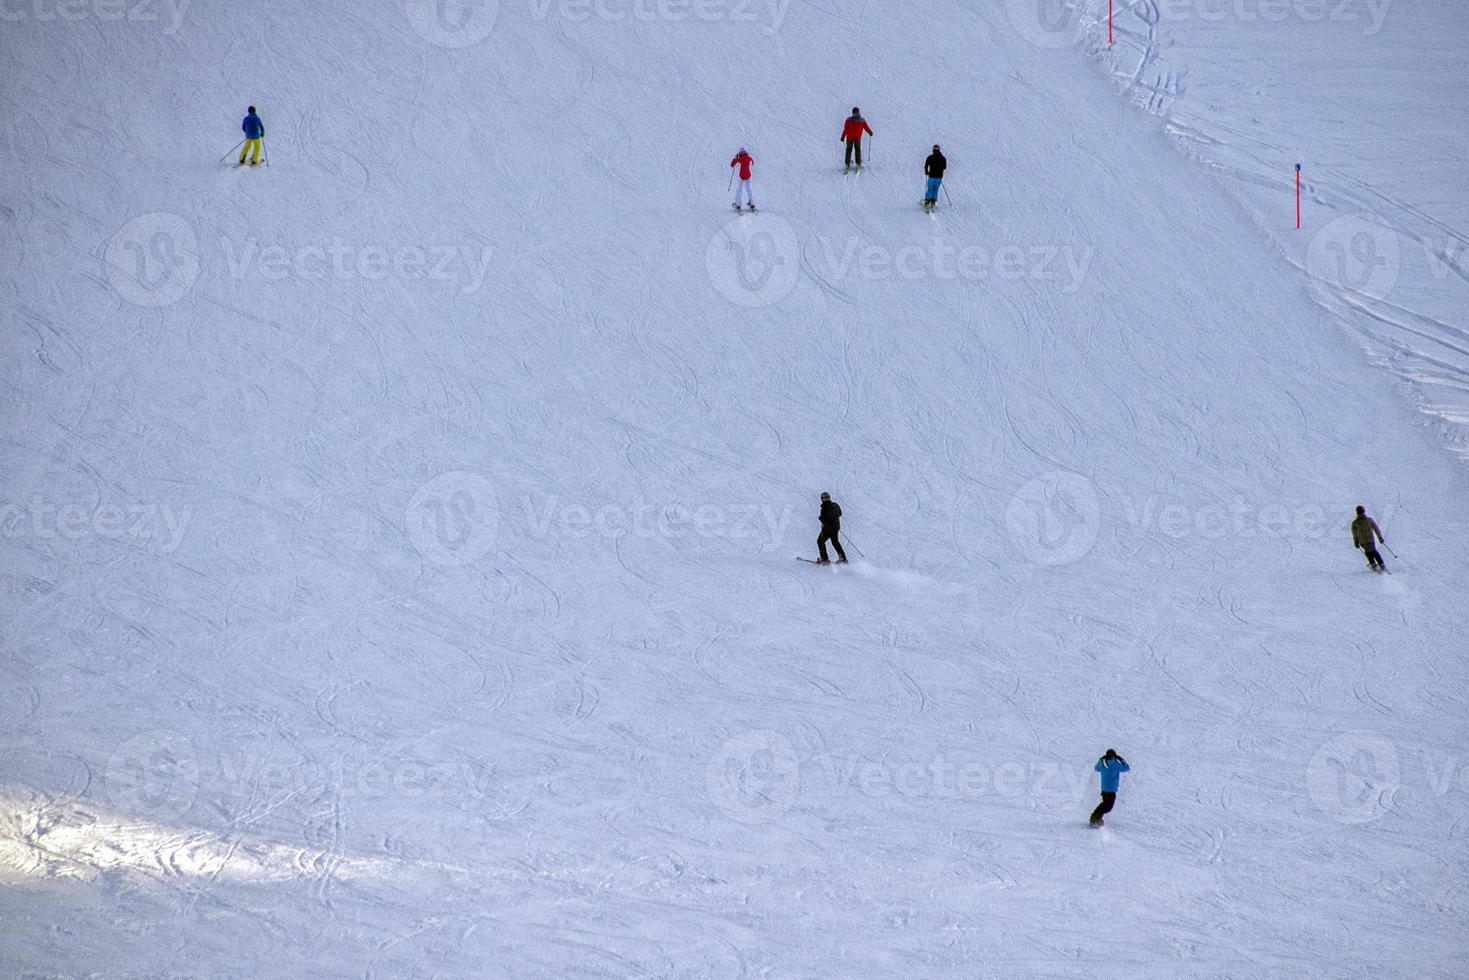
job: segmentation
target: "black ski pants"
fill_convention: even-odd
[[[1385,568],[1385,563],[1384,561],[1374,546],[1367,546],[1363,550],[1371,569],[1376,569]]]
[[[853,159],[855,154],[855,163],[859,168],[862,164],[862,158],[861,139],[854,141],[850,140],[846,141],[845,164],[849,168],[853,163]]]
[[[1100,803],[1091,814],[1090,822],[1097,823],[1101,821],[1103,816],[1111,811],[1115,803],[1116,793],[1108,792],[1102,792]]]
[[[829,540],[835,549],[840,561],[847,561],[846,557],[838,536],[840,529],[823,527],[817,542],[819,559],[824,562],[829,560],[826,544]]]

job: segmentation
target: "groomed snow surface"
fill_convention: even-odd
[[[1119,5],[1119,46],[1107,51],[1100,5],[812,0],[195,3],[8,3],[0,31],[0,318],[4,435],[0,460],[0,976],[29,978],[886,977],[1462,978],[1469,924],[1466,856],[1469,496],[1449,401],[1463,364],[1462,263],[1399,262],[1389,288],[1374,276],[1378,225],[1325,228],[1373,201],[1396,238],[1429,227],[1459,257],[1469,205],[1462,179],[1465,26],[1442,5],[1395,3],[1371,36],[1290,12],[1282,27],[1232,0],[1208,29],[1153,4]],[[1088,829],[1096,758],[1113,746],[1133,764],[1105,829]],[[819,491],[841,502],[850,566],[812,567]],[[1383,524],[1392,576],[1370,575],[1345,530],[1358,502]],[[248,103],[264,115],[270,166],[235,170],[226,152]],[[840,174],[839,124],[856,103],[876,132],[860,176]],[[1404,182],[1384,139],[1343,135],[1383,125],[1416,139],[1432,181]],[[725,164],[741,144],[754,154],[757,215],[732,212]],[[921,162],[936,141],[951,163],[938,212],[921,213]],[[1293,230],[1293,163],[1311,178],[1303,231]]]

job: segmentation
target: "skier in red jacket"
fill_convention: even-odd
[[[871,135],[873,131],[862,116],[859,108],[854,106],[852,110],[852,115],[845,120],[841,139],[846,144],[844,173],[850,171],[855,153],[855,166],[860,170],[862,163],[861,141],[864,134]]]
[[[755,212],[756,208],[750,182],[754,161],[745,148],[741,147],[730,164],[730,168],[739,167],[738,174],[739,184],[736,190],[734,208],[738,211],[742,209],[742,200],[748,200],[750,210]]]

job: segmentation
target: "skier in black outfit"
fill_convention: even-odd
[[[819,518],[821,526],[821,532],[818,538],[819,563],[830,563],[825,542],[830,541],[835,549],[838,557],[838,563],[846,563],[847,559],[839,539],[841,508],[836,502],[832,501],[829,493],[823,492],[820,497],[821,503]]]
[[[924,172],[927,179],[926,191],[923,206],[925,211],[932,211],[936,205],[940,188],[947,164],[946,159],[941,153],[939,145],[935,144],[931,154],[926,160],[924,166]]]

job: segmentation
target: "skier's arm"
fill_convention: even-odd
[[[1116,760],[1118,764],[1118,772],[1129,772],[1130,768],[1129,764],[1122,757],[1118,756]]]
[[[1097,763],[1094,766],[1094,771],[1099,772],[1104,772],[1106,768],[1105,763],[1105,759],[1099,759]]]
[[[1382,534],[1375,520],[1371,522],[1371,527],[1376,536],[1379,541],[1385,543],[1385,538]]]

